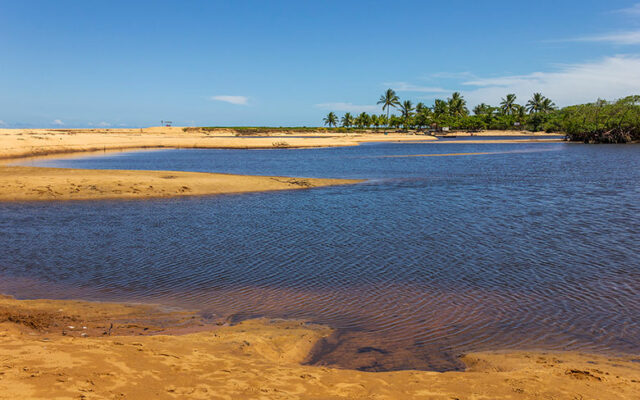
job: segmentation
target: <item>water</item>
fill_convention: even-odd
[[[99,157],[30,161],[42,166],[207,171],[231,173],[369,179],[363,184],[307,190],[143,201],[0,203],[0,291],[20,297],[73,298],[151,302],[187,307],[234,320],[255,316],[302,318],[335,326],[337,333],[320,347],[311,362],[375,371],[411,368],[443,370],[460,368],[456,356],[463,352],[498,349],[575,350],[606,353],[640,352],[640,145],[590,145],[559,143],[503,144],[399,144],[387,143],[345,148],[286,150],[172,150],[106,154]],[[432,156],[432,154],[490,153],[466,155]]]

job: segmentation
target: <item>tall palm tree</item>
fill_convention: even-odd
[[[406,100],[401,104],[400,109],[403,118],[410,118],[413,114],[414,108],[412,103],[410,100]]]
[[[445,101],[440,99],[436,99],[434,103],[433,109],[433,113],[436,118],[438,118],[446,114],[448,114],[448,105]]]
[[[419,130],[426,126],[430,124],[431,118],[431,109],[427,107],[422,103],[418,103],[416,106],[416,114],[414,120],[416,126]]]
[[[400,100],[396,93],[393,89],[389,88],[383,95],[381,95],[379,100],[376,104],[382,104],[382,110],[387,112],[387,119],[389,119],[390,108],[392,107],[397,108],[400,104]]]
[[[526,109],[530,114],[535,113],[542,111],[543,105],[543,104],[545,97],[540,93],[534,93],[531,99],[527,102],[526,107]]]
[[[506,97],[501,99],[500,108],[503,114],[507,115],[511,115],[514,114],[517,109],[515,101],[516,99],[516,95],[514,94],[507,94]]]
[[[332,125],[334,128],[337,124],[338,120],[338,118],[334,112],[331,112],[327,114],[327,115],[323,120],[324,124],[329,126],[331,129]]]
[[[454,92],[451,98],[448,99],[448,103],[450,115],[455,117],[456,116],[464,116],[468,114],[468,110],[466,107],[466,101],[463,97],[459,92]]]
[[[353,116],[348,112],[346,113],[345,113],[341,120],[342,126],[348,128],[353,125]]]
[[[540,111],[544,113],[549,113],[554,110],[555,110],[555,103],[548,98],[545,97],[542,102]]]
[[[405,129],[407,129],[409,125],[410,120],[413,115],[414,108],[412,103],[410,100],[406,100],[401,104],[400,109]]]

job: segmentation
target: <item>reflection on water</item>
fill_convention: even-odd
[[[640,352],[640,249],[640,146],[590,146],[557,143],[553,144],[385,144],[333,149],[248,151],[236,150],[182,150],[113,154],[98,158],[39,161],[39,165],[89,168],[164,169],[274,175],[371,179],[363,184],[310,190],[131,202],[82,202],[0,205],[0,291],[24,297],[144,301],[195,308],[234,320],[260,315],[310,319],[337,327],[337,334],[318,347],[313,362],[370,370],[413,368],[445,370],[458,367],[456,355],[471,350],[525,348],[603,352]],[[425,157],[382,157],[455,153],[490,153],[471,156]]]

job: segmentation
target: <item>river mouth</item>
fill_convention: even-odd
[[[421,369],[442,371],[461,369],[457,356],[465,352],[500,349],[532,349],[638,353],[640,349],[640,250],[636,247],[640,225],[640,146],[589,146],[559,143],[495,144],[384,144],[344,148],[305,150],[171,150],[108,154],[98,157],[34,161],[37,165],[79,168],[152,169],[290,176],[368,179],[366,183],[353,186],[318,188],[311,191],[233,195],[177,199],[0,205],[0,291],[21,298],[76,298],[90,300],[149,302],[193,309],[233,321],[259,316],[301,319],[328,324],[336,329],[334,336],[319,344],[308,363],[374,371]],[[417,157],[432,154],[449,155],[440,157]]]

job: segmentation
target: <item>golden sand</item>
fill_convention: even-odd
[[[358,180],[298,178],[263,176],[253,176],[172,171],[91,170],[29,167],[0,167],[0,201],[72,200],[123,199],[135,199],[239,193],[265,191],[303,189],[325,186],[349,184],[359,182]]]
[[[171,128],[156,128],[109,130],[50,130],[0,129],[0,159],[76,152],[155,148],[206,148],[245,149],[304,148],[346,146],[353,146],[363,142],[392,141],[419,141],[436,140],[433,136],[399,134],[331,135],[324,133],[283,135],[236,136],[224,131],[210,132],[173,127]]]
[[[130,199],[206,195],[310,188],[314,187],[355,183],[360,180],[290,178],[286,177],[258,176],[162,171],[88,170],[0,166],[0,201],[120,199]],[[0,159],[10,160],[21,158],[84,152],[152,148],[258,148],[317,147],[357,145],[358,141],[354,136],[285,138],[281,137],[242,137],[230,136],[226,133],[186,132],[181,128],[149,128],[122,130],[77,130],[67,131],[45,130],[0,130]],[[373,136],[365,139],[373,141],[383,139]]]
[[[316,342],[332,333],[329,328],[297,321],[257,319],[231,326],[222,321],[207,326],[196,314],[185,312],[166,312],[147,306],[45,300],[23,301],[0,299],[0,399],[234,399],[598,399],[636,399],[640,389],[640,363],[631,361],[631,357],[607,357],[573,353],[543,353],[523,352],[467,354],[461,358],[468,368],[465,372],[406,371],[376,373],[303,365]],[[182,333],[165,326],[181,326]]]

